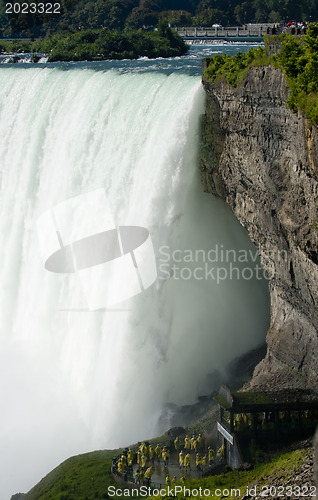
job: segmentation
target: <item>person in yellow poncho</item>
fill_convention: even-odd
[[[127,455],[128,459],[128,465],[132,465],[133,464],[134,456],[134,451],[130,448],[128,451]]]
[[[166,477],[165,481],[167,486],[170,486],[171,484],[171,478],[169,474],[167,474]]]
[[[217,452],[217,456],[218,458],[222,458],[224,454],[224,450],[225,448],[224,443],[218,450]]]
[[[162,458],[164,462],[164,465],[167,466],[170,454],[169,453],[169,452],[165,446],[162,450]]]
[[[121,460],[123,464],[124,468],[127,468],[127,458],[124,454],[121,456]]]
[[[184,447],[186,450],[190,449],[191,446],[190,439],[187,434],[184,441],[185,444]]]
[[[196,445],[196,449],[201,450],[203,447],[203,439],[200,433],[198,437],[197,436]]]
[[[148,467],[144,475],[144,478],[151,479],[153,470],[151,465],[149,468]]]
[[[195,450],[196,448],[196,444],[197,442],[195,436],[193,436],[190,441],[191,445],[191,450]]]
[[[191,457],[189,453],[184,457],[184,466],[186,469],[189,468],[191,469]]]
[[[210,447],[208,447],[208,459],[210,466],[211,464],[214,460],[214,455],[215,457],[214,450]]]
[[[141,453],[142,454],[147,456],[148,450],[147,446],[146,446],[145,442],[141,442],[143,443],[140,445],[139,449]]]
[[[155,453],[153,448],[150,444],[148,450],[149,460],[152,461],[154,460],[154,453]]]
[[[180,447],[180,440],[178,436],[177,436],[175,440],[174,441],[175,450],[178,452]]]
[[[161,448],[159,444],[158,443],[155,449],[155,453],[159,463],[160,460],[161,454]]]
[[[147,457],[146,455],[142,455],[141,458],[141,464],[142,468],[145,468],[147,463]]]
[[[179,454],[179,467],[182,468],[184,464],[184,453],[182,449]]]

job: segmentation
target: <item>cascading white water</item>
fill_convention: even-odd
[[[0,69],[0,155],[1,161],[0,224],[0,369],[1,373],[0,452],[1,498],[18,491],[26,491],[61,460],[71,455],[93,449],[125,445],[161,432],[157,423],[165,403],[187,404],[209,391],[208,376],[214,370],[222,371],[231,359],[257,345],[264,339],[268,311],[264,283],[257,280],[225,280],[218,284],[214,279],[180,279],[167,269],[167,253],[199,249],[207,253],[211,248],[253,249],[246,234],[224,203],[202,193],[196,163],[200,116],[203,112],[204,95],[199,78],[180,74],[165,75],[159,72],[121,74],[113,70],[13,68]],[[112,310],[92,312],[72,310],[84,305],[80,287],[66,275],[46,272],[41,259],[36,229],[37,219],[47,210],[68,198],[103,187],[116,224],[142,226],[150,231],[157,259],[158,280],[150,289]],[[192,273],[201,262],[186,263]]]

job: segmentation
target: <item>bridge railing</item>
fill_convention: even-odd
[[[251,36],[256,37],[263,37],[265,33],[271,34],[272,29],[274,29],[272,25],[261,25],[253,26],[245,25],[247,26],[223,27],[178,27],[174,28],[180,36],[185,37],[247,37]]]

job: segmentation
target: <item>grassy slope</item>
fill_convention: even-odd
[[[110,471],[112,458],[118,454],[120,450],[102,450],[71,457],[58,466],[48,474],[33,488],[26,495],[24,500],[84,500],[103,499],[108,498],[107,489],[109,485],[116,485],[117,489],[119,485],[113,481]],[[169,444],[169,438],[167,434],[155,439],[149,440],[149,442],[155,445],[158,443],[162,446]],[[131,446],[136,449],[136,445]]]
[[[262,486],[273,486],[278,479],[280,487],[285,485],[300,469],[308,452],[306,449],[300,449],[295,451],[271,458],[273,459],[269,462],[258,466],[254,469],[249,471],[231,471],[221,475],[205,477],[199,480],[186,480],[185,487],[191,490],[202,488],[210,491],[210,495],[207,496],[201,495],[205,498],[239,498],[246,494],[247,488],[251,485],[257,485],[257,492],[260,493]],[[183,492],[175,496],[180,500],[184,498]],[[198,496],[191,496],[185,495],[189,498],[198,498]],[[223,496],[219,493],[221,489]],[[157,496],[149,498],[159,498]]]
[[[107,498],[107,487],[114,483],[110,473],[111,461],[116,451],[105,451],[97,451],[73,457],[68,459],[57,467],[46,476],[32,489],[25,496],[26,500],[35,500],[39,499],[48,500],[75,500],[98,499]]]
[[[112,451],[97,451],[68,459],[51,472],[25,496],[25,500],[85,500],[104,499],[108,498],[107,489],[109,485],[114,484],[110,474],[111,458],[116,452]],[[258,466],[254,469],[249,471],[230,471],[222,475],[205,477],[199,480],[186,480],[186,487],[192,489],[208,489],[212,493],[206,498],[221,498],[218,491],[215,495],[215,490],[229,490],[228,498],[237,498],[244,495],[248,486],[255,483],[259,491],[263,485],[273,485],[278,478],[280,486],[297,474],[305,459],[308,449],[301,449],[274,457],[269,462]],[[178,499],[184,498],[182,494],[177,494]],[[240,490],[240,495],[235,490]]]

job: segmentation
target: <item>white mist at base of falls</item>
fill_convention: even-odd
[[[197,163],[200,118],[204,110],[204,94],[199,78],[180,74],[167,75],[157,72],[144,74],[84,69],[0,68],[0,149],[1,167],[0,219],[0,349],[1,394],[0,431],[0,472],[1,496],[27,490],[52,468],[68,456],[98,448],[111,448],[129,444],[162,432],[157,423],[166,402],[182,405],[195,402],[198,395],[209,393],[209,374],[215,370],[222,372],[227,363],[237,356],[257,346],[264,340],[268,318],[268,299],[265,283],[258,280],[224,280],[218,284],[212,279],[167,279],[160,269],[161,248],[173,250],[199,249],[206,252],[217,245],[232,249],[254,249],[246,233],[223,202],[201,192]],[[36,230],[37,219],[47,210],[68,198],[103,187],[117,225],[143,226],[149,230],[157,257],[158,280],[150,289],[118,306],[122,310],[90,312],[66,310],[83,304],[80,287],[66,275],[46,272],[41,258]]]

